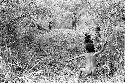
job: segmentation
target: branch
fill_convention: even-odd
[[[103,46],[101,50],[97,52],[96,52],[92,55],[94,56],[98,55],[104,51],[108,42],[106,41]]]
[[[44,60],[52,58],[51,56],[47,57],[41,59],[43,60],[38,61],[33,67],[28,70],[27,68],[24,72],[25,73],[29,72],[41,62]]]
[[[29,61],[28,60],[28,64],[23,68],[26,70],[27,70],[28,66],[31,62],[32,59],[34,58],[35,54],[33,54]]]
[[[27,71],[28,73],[30,71],[40,63],[42,61],[38,61],[32,68]]]

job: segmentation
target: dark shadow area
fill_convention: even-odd
[[[88,53],[91,52],[95,52],[95,50],[93,42],[91,39],[91,37],[87,32],[85,35],[85,48]]]
[[[93,40],[92,42],[91,37],[87,32],[85,35],[85,43],[93,43]]]
[[[95,52],[94,44],[92,43],[87,43],[85,47],[88,53],[93,52]]]

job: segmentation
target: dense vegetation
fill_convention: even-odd
[[[0,3],[0,53],[1,59],[0,57],[1,62],[0,73],[0,82],[5,81],[10,81],[8,80],[14,81],[15,78],[21,77],[28,73],[37,72],[41,70],[45,72],[40,75],[48,77],[52,75],[52,77],[59,76],[63,73],[65,76],[65,72],[70,71],[70,75],[74,75],[79,72],[80,68],[85,66],[86,60],[84,56],[68,61],[67,60],[71,59],[85,53],[93,53],[97,52],[101,50],[105,41],[106,41],[108,42],[106,46],[104,51],[97,55],[96,56],[96,63],[95,61],[96,68],[94,72],[96,76],[91,75],[87,75],[98,79],[102,76],[102,77],[107,78],[112,78],[115,74],[120,72],[123,68],[124,64],[124,30],[125,32],[124,25],[124,10],[125,12],[124,5],[124,1],[120,1],[116,2],[112,1],[104,1],[104,0],[93,3],[93,2],[87,0],[69,1],[71,2],[61,1],[45,1],[37,2],[37,0],[31,1],[33,0],[2,0]],[[83,80],[85,74],[79,74],[82,75],[79,79]],[[106,38],[110,40],[107,41]]]

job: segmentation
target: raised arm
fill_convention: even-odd
[[[101,50],[97,52],[96,52],[91,56],[95,56],[98,55],[104,51],[106,46],[108,42],[106,41],[103,45]],[[82,54],[71,59],[66,60],[66,61],[70,61],[84,56],[87,56],[85,55],[89,53],[85,53],[83,54]]]

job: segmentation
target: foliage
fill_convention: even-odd
[[[121,32],[117,31],[114,33],[113,34],[111,37],[111,41],[110,39],[109,43],[103,53],[99,55],[97,59],[97,65],[96,63],[97,67],[97,71],[96,71],[99,75],[99,72],[103,71],[102,70],[106,72],[100,74],[107,77],[111,77],[110,78],[114,76],[119,70],[119,69],[123,69],[122,68],[121,64],[120,64],[123,60],[121,60],[121,57],[123,59],[124,53],[123,55],[123,51],[124,47],[119,47],[120,45],[117,44],[122,44],[123,44],[124,41],[123,38],[124,40],[123,35]],[[118,38],[120,39],[118,41],[116,37],[115,39],[113,38],[117,36],[117,37],[120,36],[122,36]],[[117,49],[117,45],[118,45],[118,47]],[[99,57],[101,55],[100,59]],[[106,70],[105,68],[106,65]],[[119,41],[120,40],[122,41]]]
[[[77,30],[81,26],[85,31],[84,26],[89,26],[90,27],[86,29],[91,29],[90,34],[96,27],[100,27],[100,37],[103,41],[107,37],[111,35],[111,37],[106,48],[106,50],[97,56],[97,61],[96,63],[97,67],[95,71],[98,75],[101,74],[108,77],[113,77],[114,75],[121,68],[118,68],[123,61],[124,54],[123,53],[123,31],[119,31],[119,30],[116,26],[124,28],[124,1],[113,2],[111,1],[105,1],[101,0],[92,4],[91,1],[85,0],[79,0],[68,2],[69,1],[59,2],[46,0],[38,4],[37,0],[24,0],[26,1],[20,0],[2,0],[0,7],[0,55],[5,62],[7,67],[9,66],[11,74],[15,76],[19,74],[19,77],[25,73],[42,70],[45,71],[44,75],[47,75],[51,73],[57,74],[61,74],[61,71],[66,71],[62,69],[67,69],[75,72],[79,70],[79,68],[85,66],[85,58],[81,57],[75,60],[67,62],[64,60],[70,59],[86,52],[84,43],[85,41],[84,33]],[[76,31],[72,29],[74,19],[76,19]],[[84,17],[88,17],[86,22]],[[49,30],[49,28],[50,27],[53,29]],[[95,33],[92,32],[91,36]],[[85,25],[84,22],[88,24]],[[97,73],[98,72],[103,72],[101,73]],[[106,64],[106,68],[104,67]],[[92,26],[91,24],[92,21]]]
[[[84,36],[80,34],[77,32],[67,29],[65,30],[66,29],[62,29],[60,30],[52,30],[51,32],[47,33],[40,37],[40,45],[42,49],[47,52],[47,56],[49,57],[50,55],[49,63],[47,64],[51,63],[51,65],[53,61],[56,63],[58,63],[64,65],[66,64],[64,63],[66,59],[74,57],[80,54],[85,52],[84,43],[83,45],[84,41]],[[57,65],[59,64],[55,64]]]

